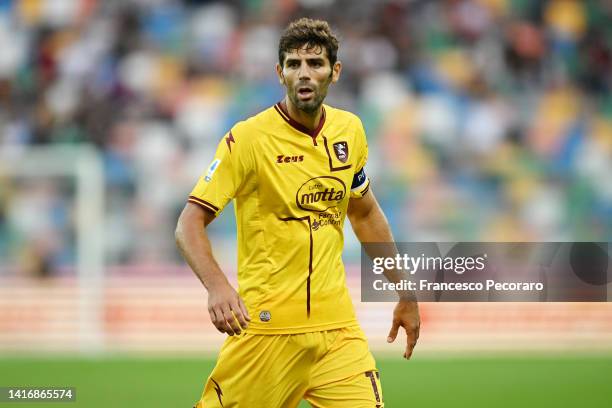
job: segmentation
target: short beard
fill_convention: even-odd
[[[326,95],[315,94],[315,99],[306,102],[299,100],[296,93],[289,93],[289,97],[294,106],[299,110],[307,114],[313,114],[317,112],[320,108]]]
[[[299,100],[299,99],[295,98],[291,98],[294,105],[297,109],[304,112],[308,114],[312,114],[318,111],[322,103],[322,100],[316,100],[305,102]]]

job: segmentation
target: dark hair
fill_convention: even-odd
[[[338,40],[326,21],[309,19],[310,18],[302,18],[292,22],[287,27],[280,38],[278,51],[279,63],[282,67],[286,53],[299,49],[305,45],[310,49],[317,47],[325,48],[331,65],[333,66],[337,59],[338,44]]]

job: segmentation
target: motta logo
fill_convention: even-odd
[[[341,163],[346,163],[346,162],[348,158],[348,146],[347,142],[343,141],[339,142],[337,142],[333,144],[333,148],[336,156]]]
[[[284,155],[280,154],[282,155],[277,155],[276,162],[277,163],[288,163],[303,162],[305,156],[301,155],[297,155],[289,156]]]
[[[338,178],[331,176],[319,176],[311,179],[304,183],[297,192],[296,197],[296,203],[299,208],[308,211],[323,212],[330,208],[335,207],[340,204],[346,195],[346,187],[343,181]]]

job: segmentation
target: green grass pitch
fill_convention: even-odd
[[[386,407],[471,407],[612,407],[612,356],[590,357],[549,357],[525,356],[521,357],[451,358],[416,358],[411,361],[379,357],[377,361],[380,369]],[[18,407],[91,408],[113,407],[118,408],[153,407],[190,408],[201,392],[203,382],[214,365],[214,359],[188,358],[138,358],[120,357],[93,359],[65,358],[26,358],[0,357],[0,386],[74,386],[77,390],[77,401],[72,403],[0,403],[0,408]]]

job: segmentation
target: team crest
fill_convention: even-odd
[[[347,142],[343,141],[339,142],[337,142],[333,144],[334,151],[336,156],[341,163],[346,163],[346,162],[348,158],[348,146]]]

